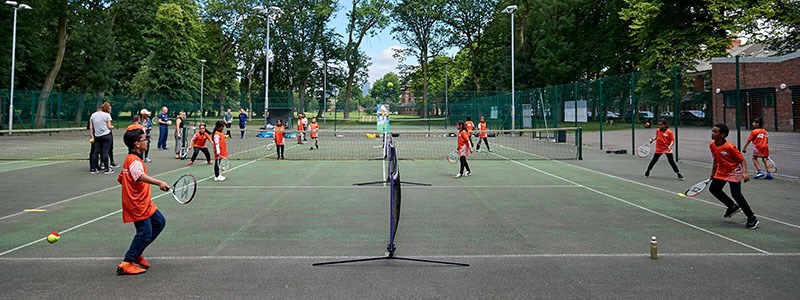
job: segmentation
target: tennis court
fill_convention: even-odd
[[[800,205],[796,180],[753,181],[743,185],[743,192],[761,221],[757,230],[745,230],[743,214],[723,220],[724,207],[707,192],[693,199],[676,195],[709,175],[707,165],[679,164],[686,181],[675,181],[665,161],[659,163],[648,180],[640,176],[649,160],[583,147],[580,160],[574,158],[574,139],[567,133],[564,145],[518,147],[504,135],[490,140],[493,152],[474,153],[469,160],[473,176],[455,179],[458,166],[444,160],[456,139],[444,135],[420,144],[402,134],[395,138],[403,181],[426,183],[432,186],[403,185],[401,214],[396,238],[397,256],[467,263],[465,267],[392,260],[314,267],[313,263],[384,256],[389,234],[389,186],[353,186],[386,178],[382,159],[369,159],[379,141],[353,133],[359,140],[333,154],[326,152],[326,145],[351,139],[347,133],[320,139],[320,150],[286,142],[286,160],[277,160],[256,141],[231,139],[229,149],[260,151],[258,155],[240,155],[222,183],[212,181],[213,166],[176,160],[172,151],[151,151],[153,162],[147,165],[150,174],[170,183],[186,172],[198,178],[198,195],[189,205],[179,205],[167,194],[153,189],[154,200],[168,221],[164,232],[144,253],[153,265],[145,275],[117,277],[115,270],[134,234],[133,225],[121,223],[119,186],[114,175],[89,175],[86,160],[0,161],[4,202],[0,209],[0,288],[4,291],[0,298],[186,298],[391,299],[428,298],[508,299],[535,298],[632,299],[655,298],[737,298],[794,299],[800,290]],[[659,258],[649,258],[649,240],[654,234],[659,241]],[[62,240],[52,246],[43,239],[51,231],[61,232]],[[120,140],[115,149],[118,162],[125,151]],[[349,152],[367,153],[343,159],[333,158]],[[523,154],[530,149],[548,149],[542,154]],[[532,135],[524,144],[542,141]],[[46,212],[24,212],[24,209],[42,209]]]

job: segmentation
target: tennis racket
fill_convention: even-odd
[[[684,194],[688,197],[694,197],[698,195],[705,190],[708,185],[711,181],[711,179],[709,178],[690,187]]]
[[[271,150],[275,147],[275,143],[273,142],[271,142],[266,145],[267,150]]]
[[[770,169],[772,170],[771,173],[777,173],[777,166],[773,160],[771,159],[773,158],[767,158],[767,164],[768,172],[770,172],[769,168]]]
[[[637,156],[644,158],[648,156],[650,154],[651,150],[651,146],[652,142],[648,142],[639,146],[636,151]]]
[[[453,164],[457,162],[458,162],[460,155],[458,151],[454,150],[452,152],[451,151],[447,157],[448,162],[453,163]]]
[[[180,158],[183,159],[187,156],[188,152],[188,149],[184,147],[183,146],[180,150]]]
[[[181,204],[187,204],[192,201],[195,195],[196,189],[196,180],[194,176],[190,174],[185,174],[178,178],[176,182],[172,186],[170,189],[171,194],[176,201]]]
[[[231,169],[231,165],[230,161],[226,157],[222,157],[219,161],[219,167],[221,171],[227,171]]]

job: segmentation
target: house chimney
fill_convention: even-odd
[[[741,40],[739,39],[733,39],[732,42],[731,48],[733,48],[741,46]]]

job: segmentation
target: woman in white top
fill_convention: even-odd
[[[110,103],[106,102],[101,105],[100,110],[92,114],[90,118],[89,130],[91,136],[90,141],[95,145],[90,160],[90,172],[95,175],[98,171],[98,156],[102,163],[104,173],[109,174],[114,173],[109,164],[109,151],[112,144],[112,139],[111,130],[113,127],[111,123],[112,119],[110,114],[111,108]]]

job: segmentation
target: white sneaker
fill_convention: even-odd
[[[454,178],[459,178],[463,176],[459,173],[458,173],[454,175]]]
[[[482,152],[482,150],[480,149],[475,150],[478,152]]]
[[[214,181],[224,181],[226,178],[224,176],[220,175],[220,176],[214,178]]]
[[[470,176],[471,175],[471,171],[467,171],[465,175],[463,176]]]

